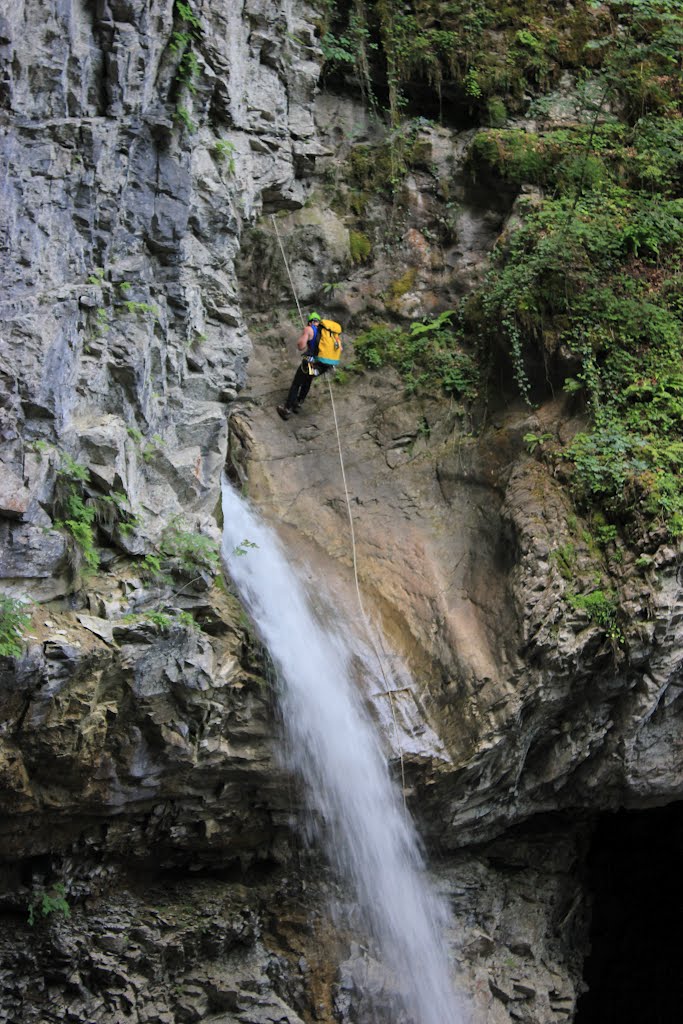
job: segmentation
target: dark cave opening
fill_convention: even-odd
[[[593,902],[589,952],[584,965],[584,979],[590,990],[579,999],[575,1022],[581,1024],[667,1024],[680,1018],[683,996],[683,804],[677,803],[651,810],[605,814],[599,820],[588,857],[588,882]]]

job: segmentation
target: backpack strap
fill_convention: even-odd
[[[307,350],[308,356],[315,358],[317,355],[319,346],[320,330],[320,325],[310,325],[313,331],[313,337],[308,341]]]

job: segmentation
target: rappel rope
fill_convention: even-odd
[[[301,322],[304,327],[305,325],[305,321],[291,274],[288,262],[278,229],[276,219],[273,213],[271,217],[280,249],[292,292],[294,297]]]
[[[354,579],[358,606],[368,639],[376,658],[386,688],[385,692],[389,698],[395,734],[395,740],[399,755],[401,774],[401,787],[404,810],[407,814],[404,761],[392,691],[376,641],[367,615],[363,603],[359,580],[354,524],[344,462],[339,428],[331,384],[329,378],[327,382],[337,440],[339,459],[350,531]],[[278,229],[275,215],[271,217],[291,288],[302,325],[305,326],[305,321],[294,284],[286,255]]]

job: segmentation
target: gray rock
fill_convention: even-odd
[[[23,519],[28,511],[30,500],[30,493],[22,481],[7,465],[0,463],[0,517],[12,519]]]

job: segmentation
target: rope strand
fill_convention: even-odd
[[[399,753],[401,772],[402,794],[404,809],[407,813],[405,790],[405,774],[402,748],[392,691],[373,633],[371,626],[364,607],[359,582],[354,525],[347,483],[339,429],[331,383],[328,378],[328,389],[333,415],[338,446],[338,451],[348,516],[350,529],[354,578],[358,604],[367,636],[378,663],[389,699],[394,727],[396,745]]]
[[[344,462],[339,428],[330,379],[327,382],[337,440],[339,458],[350,530],[354,579],[358,605],[368,640],[377,660],[389,699],[394,728],[396,746],[399,754],[401,773],[401,785],[404,811],[407,815],[405,774],[404,761],[394,701],[392,691],[369,620],[364,608],[359,581],[355,532]],[[302,325],[306,325],[282,241],[279,233],[275,216],[271,215],[274,228],[293,295],[295,300]]]
[[[290,271],[288,262],[278,229],[276,219],[274,214],[271,214],[271,217],[287,274],[289,279],[291,289],[295,300],[302,325],[305,326],[304,318]]]

